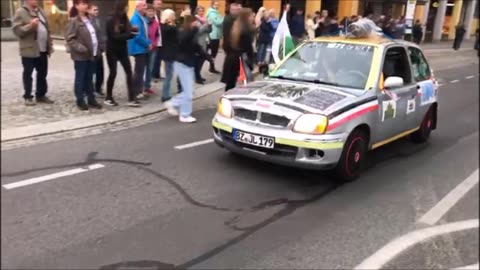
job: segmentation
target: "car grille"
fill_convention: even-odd
[[[219,133],[224,141],[235,145],[242,148],[245,148],[265,153],[268,155],[276,156],[289,157],[293,159],[296,157],[298,151],[297,147],[285,145],[275,144],[275,147],[272,149],[265,148],[234,141],[231,133],[221,130],[219,130]]]
[[[236,118],[238,118],[253,121],[257,121],[262,124],[273,125],[271,126],[287,127],[291,120],[285,117],[268,113],[249,110],[242,108],[235,108],[234,110],[234,114]]]

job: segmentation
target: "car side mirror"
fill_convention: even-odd
[[[387,78],[384,82],[384,89],[389,89],[401,87],[404,85],[404,81],[403,78],[395,76],[390,76],[392,77],[387,77]]]

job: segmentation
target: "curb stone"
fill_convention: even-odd
[[[149,103],[137,109],[132,109],[128,111],[108,111],[97,116],[84,116],[71,119],[44,124],[39,124],[2,130],[1,139],[1,143],[43,136],[78,130],[117,123],[136,119],[160,113],[166,111],[166,109],[163,104],[155,103]],[[224,84],[219,82],[213,82],[213,83],[205,85],[194,90],[195,92],[193,100],[196,100],[221,90],[224,88]]]

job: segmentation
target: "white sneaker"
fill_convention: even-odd
[[[170,101],[166,101],[165,103],[164,101],[164,105],[166,108],[168,113],[173,116],[178,116],[179,114],[178,110],[176,109]]]
[[[180,116],[179,119],[180,122],[185,123],[194,123],[198,120],[197,119],[191,116],[185,117]]]

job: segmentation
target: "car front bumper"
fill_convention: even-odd
[[[335,134],[312,135],[295,133],[290,130],[281,129],[256,125],[234,119],[229,119],[216,115],[212,121],[214,140],[218,145],[227,149],[232,152],[252,158],[286,166],[310,169],[317,169],[321,170],[334,168],[340,159],[344,144],[348,135],[343,133]],[[249,133],[266,136],[275,138],[275,147],[271,149],[241,143],[233,140],[233,131],[234,129]]]

